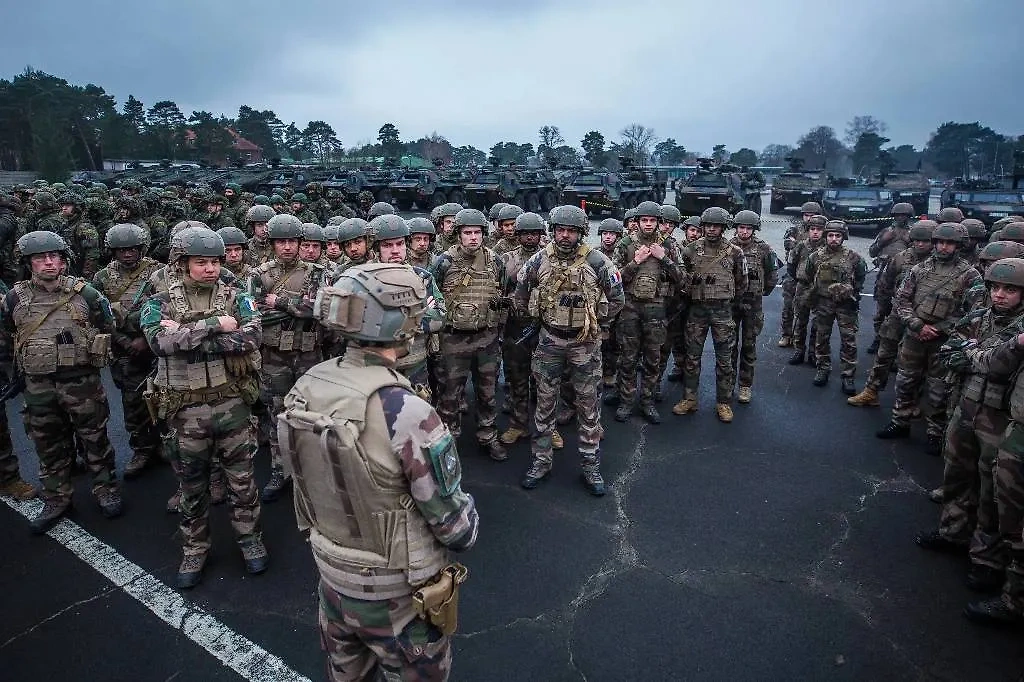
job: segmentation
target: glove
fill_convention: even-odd
[[[853,292],[853,288],[850,284],[834,283],[828,286],[827,290],[828,294],[833,301],[838,303],[843,302],[850,301]]]

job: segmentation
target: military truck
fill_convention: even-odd
[[[652,200],[660,204],[664,202],[668,186],[668,176],[667,171],[653,169],[635,165],[629,157],[619,156],[620,176],[625,185],[637,191],[650,192],[653,196]]]
[[[466,169],[407,169],[400,177],[389,185],[394,204],[400,209],[407,211],[412,209],[414,205],[423,210],[428,210],[449,202],[461,204],[465,201],[465,185],[473,180],[471,174]]]
[[[355,202],[362,191],[368,191],[372,193],[375,201],[391,203],[393,197],[390,185],[401,177],[402,169],[390,165],[378,168],[364,168],[356,170],[334,172],[322,180],[325,190],[334,189],[342,191],[347,201]]]
[[[472,181],[464,186],[465,199],[469,206],[486,212],[493,204],[501,202],[511,203],[531,212],[549,211],[558,204],[559,188],[558,180],[550,168],[525,168],[513,166],[506,168],[491,166],[478,171]]]
[[[889,217],[894,202],[892,192],[886,188],[860,184],[849,178],[834,178],[832,186],[824,190],[821,203],[825,216],[830,219],[870,222],[877,219],[879,224]]]
[[[618,173],[602,169],[584,168],[569,176],[561,192],[561,203],[579,206],[585,205],[588,215],[597,216],[607,212],[619,214],[643,201],[659,201],[653,185],[627,181]]]
[[[760,214],[761,208],[761,189],[763,185],[754,175],[744,172],[740,167],[730,164],[713,165],[711,159],[698,159],[698,169],[688,177],[679,181],[676,188],[675,203],[681,214],[685,216],[699,215],[708,207],[721,207],[734,214],[741,210],[748,209]]]
[[[916,170],[907,171],[891,171],[878,176],[869,184],[891,190],[893,202],[903,202],[912,204],[917,215],[927,215],[929,206],[930,188],[928,177]]]
[[[985,179],[965,180],[957,178],[951,188],[944,189],[940,196],[941,208],[952,207],[960,208],[966,218],[974,218],[982,221],[986,226],[990,226],[996,221],[1009,215],[1024,215],[1024,191],[1019,186],[1019,182],[996,179]]]
[[[828,183],[828,175],[824,169],[803,169],[804,160],[798,157],[785,157],[790,170],[777,175],[773,183],[770,202],[770,213],[779,214],[789,207],[798,207],[808,201],[815,201],[820,203],[824,190]]]

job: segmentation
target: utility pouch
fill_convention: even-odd
[[[107,366],[111,348],[111,335],[104,333],[97,333],[93,338],[89,350],[90,361],[93,367],[102,368]]]
[[[444,567],[432,582],[416,590],[412,596],[413,606],[418,616],[426,620],[439,629],[446,637],[457,631],[458,615],[459,588],[468,575],[468,568],[458,563],[453,563]]]

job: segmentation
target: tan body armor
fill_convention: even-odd
[[[823,257],[818,264],[811,290],[815,294],[822,297],[827,297],[829,286],[836,283],[853,285],[854,279],[853,265],[845,248],[841,248],[831,254],[826,247],[819,251]]]
[[[625,292],[635,300],[645,303],[661,303],[673,293],[673,285],[667,278],[661,267],[661,261],[651,256],[639,265],[632,279],[625,288]],[[625,264],[633,262],[637,249],[643,244],[638,241],[633,241],[625,247]],[[663,236],[658,234],[652,243],[661,244],[665,241]]]
[[[158,357],[154,383],[159,387],[181,392],[198,392],[225,387],[230,381],[224,357],[208,356],[195,352],[190,352]],[[168,279],[168,294],[170,298],[171,319],[180,324],[188,324],[205,318],[229,315],[228,302],[231,291],[227,285],[219,281],[211,289],[188,292],[180,278],[172,277]]]
[[[107,297],[110,303],[119,327],[123,326],[125,315],[132,307],[137,293],[145,284],[153,273],[164,267],[161,263],[145,256],[140,261],[133,272],[128,272],[115,260],[106,267],[107,277],[104,283]]]
[[[582,338],[595,338],[599,332],[598,317],[598,305],[602,292],[598,280],[598,274],[588,262],[587,257],[591,250],[585,243],[580,245],[569,261],[557,256],[552,242],[545,249],[537,271],[538,285],[531,293],[529,311],[530,317],[539,317],[544,325],[560,332],[578,332]]]
[[[1003,410],[1008,392],[1012,389],[1014,393],[1019,392],[1015,385],[1011,387],[1009,377],[997,377],[984,373],[972,372],[964,377],[960,395],[962,399],[967,399],[995,410]],[[1004,340],[1000,333],[1015,319],[1015,315],[996,316],[991,308],[980,320],[975,336],[979,342],[977,349],[984,350],[1000,345]],[[1013,398],[1011,394],[1010,412],[1013,412]]]
[[[80,292],[87,285],[83,279],[62,276],[57,279],[58,287],[54,292],[48,292],[26,280],[13,285],[18,301],[11,314],[17,330],[15,343],[17,347],[16,360],[21,371],[28,375],[47,375],[63,370],[79,368],[100,368],[106,365],[106,355],[109,350],[110,334],[100,334],[91,322],[89,305]]]
[[[262,344],[279,352],[312,352],[321,346],[321,329],[313,319],[293,319],[264,326]],[[264,292],[287,298],[298,298],[307,288],[308,278],[312,276],[315,265],[298,260],[294,268],[286,271],[275,259],[262,264],[255,271],[261,279]]]
[[[739,249],[723,239],[717,249],[710,248],[706,241],[698,240],[694,246],[692,260],[694,269],[689,294],[691,302],[717,302],[734,300],[737,296],[734,269],[734,248]]]
[[[406,378],[384,367],[342,365],[341,369],[332,363],[320,363],[300,378],[286,399],[282,420],[292,429],[281,429],[280,444],[283,458],[294,477],[296,488],[295,503],[302,528],[310,520],[310,543],[317,566],[324,581],[335,590],[350,597],[367,600],[382,600],[406,595],[441,571],[447,562],[447,553],[415,506],[400,461],[393,452],[382,406],[376,392],[386,386],[410,387]]]
[[[739,243],[733,242],[743,253],[746,264],[748,276],[748,285],[745,293],[761,297],[764,293],[766,273],[764,266],[764,260],[763,241],[752,239],[745,247]]]
[[[495,271],[493,251],[482,246],[471,260],[464,258],[458,247],[454,247],[446,253],[452,258],[450,266],[441,285],[447,307],[447,323],[454,329],[460,331],[476,331],[499,326],[504,322],[505,312],[492,309],[490,302],[499,295],[498,273]]]
[[[947,319],[957,310],[958,301],[955,295],[955,288],[959,279],[971,266],[963,261],[955,261],[949,264],[940,264],[933,259],[924,261],[924,265],[917,266],[917,280],[913,298],[914,316],[919,318],[927,324],[937,323]]]

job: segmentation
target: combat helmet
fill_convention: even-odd
[[[258,205],[271,206],[271,197],[267,195],[263,194],[258,194],[253,197],[253,204]]]
[[[455,217],[459,211],[463,210],[463,205],[456,203],[450,202],[441,205],[432,210],[430,219],[436,226],[439,221],[446,217]]]
[[[909,230],[909,239],[912,241],[931,241],[933,232],[937,225],[934,221],[928,220],[922,220],[915,223]]]
[[[314,223],[302,223],[302,241],[309,241],[318,242],[325,244],[327,240],[322,226]]]
[[[802,204],[800,208],[800,214],[811,214],[818,215],[823,213],[820,203],[813,201],[809,201]]]
[[[337,215],[329,218],[326,226],[331,227],[331,226],[335,227],[340,226],[342,222],[347,219],[343,216]]]
[[[489,226],[489,222],[486,216],[478,209],[461,209],[456,215],[454,229],[457,234],[461,228],[469,226],[474,227],[480,227],[485,235]]]
[[[635,213],[636,217],[652,217],[660,219],[661,217],[661,205],[653,201],[642,201],[636,206]]]
[[[624,232],[624,227],[622,222],[614,218],[607,218],[602,220],[597,229],[598,234],[606,232],[621,234]]]
[[[986,262],[994,262],[1006,258],[1019,258],[1024,257],[1024,245],[1015,242],[1007,241],[996,241],[988,243],[979,253],[978,256],[979,261]]]
[[[301,192],[297,192],[290,197],[290,203],[298,203],[304,206],[310,203],[306,194]]]
[[[108,229],[104,238],[104,246],[110,250],[125,248],[139,248],[144,257],[150,245],[150,235],[148,231],[133,223],[119,223]]]
[[[682,222],[682,217],[680,211],[676,206],[665,204],[660,207],[660,220],[664,222],[673,223],[677,225]]]
[[[630,208],[625,211],[623,215],[623,222],[624,224],[630,220],[637,217],[636,207]]]
[[[807,228],[809,229],[813,227],[816,227],[824,229],[829,222],[827,218],[823,215],[819,214],[815,214],[808,219],[807,224]]]
[[[328,225],[323,228],[324,233],[324,237],[327,242],[334,241],[340,244],[339,233],[339,227],[340,223],[332,224],[329,221]]]
[[[38,230],[27,233],[19,238],[16,243],[16,250],[23,256],[29,256],[43,253],[56,252],[60,253],[67,259],[71,259],[71,251],[66,241],[58,234],[50,231]]]
[[[406,265],[379,263],[368,263],[348,268],[332,285],[319,288],[314,305],[314,316],[325,328],[339,332],[348,339],[387,346],[405,343],[417,333],[425,310],[427,293],[423,278]]]
[[[756,230],[760,229],[761,224],[761,218],[759,214],[751,210],[744,209],[740,211],[734,216],[733,221],[734,228],[743,225],[749,226]]]
[[[552,234],[557,225],[574,228],[585,238],[589,232],[589,220],[584,210],[578,206],[572,205],[562,205],[554,207],[550,212],[548,221]]]
[[[71,191],[66,191],[60,195],[59,203],[63,206],[66,205],[70,205],[80,210],[84,206],[85,200],[81,195]]]
[[[381,215],[370,222],[370,229],[374,236],[374,243],[389,239],[409,237],[410,233],[409,227],[404,219],[397,215],[389,215]]]
[[[1001,231],[1001,241],[1011,241],[1024,244],[1024,223],[1018,222],[1011,222],[1004,226]]]
[[[840,220],[828,220],[824,228],[824,234],[835,233],[841,234],[844,240],[848,239],[849,235],[848,227],[844,221]]]
[[[397,213],[393,205],[386,202],[377,202],[370,206],[368,213],[368,218],[371,222],[375,218],[382,215],[395,214]]]
[[[960,224],[968,229],[968,237],[976,241],[980,241],[985,240],[988,236],[988,231],[983,222],[977,219],[969,218],[965,218]]]
[[[499,215],[502,209],[509,205],[503,202],[499,202],[492,205],[489,210],[487,216],[488,220],[492,222],[499,220]]]
[[[890,210],[890,215],[895,216],[910,216],[914,215],[914,208],[910,203],[904,202],[898,202],[893,205]]]
[[[267,223],[277,215],[275,211],[269,205],[255,204],[246,211],[245,217],[246,223],[259,222],[263,222]]]
[[[539,215],[532,212],[524,212],[517,217],[515,221],[515,233],[528,232],[544,232],[546,229],[544,219]]]
[[[1024,259],[1017,257],[1011,257],[998,260],[987,269],[985,275],[985,281],[988,283],[1000,283],[1017,287],[1024,290]]]
[[[281,239],[301,239],[303,232],[302,222],[295,216],[288,214],[280,214],[275,216],[268,221],[268,240]]]
[[[182,233],[179,259],[190,256],[223,258],[226,252],[225,243],[218,233],[207,227],[193,227]]]
[[[731,221],[730,214],[724,208],[718,207],[709,207],[702,212],[700,220],[702,226],[712,224],[728,226]]]
[[[683,227],[701,227],[700,216],[688,216],[683,222]]]
[[[221,236],[225,246],[232,245],[241,245],[244,247],[248,245],[248,239],[242,230],[233,226],[227,226],[216,230],[217,234]]]
[[[524,213],[523,209],[518,206],[511,204],[505,204],[499,211],[497,215],[497,220],[499,223],[504,221],[515,220]]]
[[[407,221],[407,223],[410,235],[415,234],[427,234],[432,236],[436,235],[436,229],[433,223],[428,219],[421,217],[416,217]]]
[[[367,236],[369,229],[369,224],[364,220],[360,218],[349,218],[342,222],[338,227],[338,241],[342,244],[349,241]]]
[[[58,209],[56,199],[52,193],[47,191],[39,191],[34,196],[35,204],[37,211],[50,211]]]
[[[966,239],[964,232],[960,228],[959,223],[949,222],[942,222],[933,230],[932,237],[932,241],[943,241],[954,242],[961,245]]]
[[[964,218],[962,211],[956,207],[947,207],[940,210],[937,217],[937,222],[941,223],[960,223]]]

